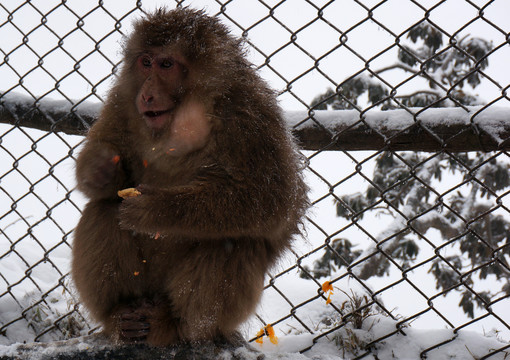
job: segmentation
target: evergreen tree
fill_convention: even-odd
[[[509,168],[507,163],[497,160],[493,153],[470,153],[454,154],[443,152],[432,154],[408,152],[383,152],[377,158],[372,181],[365,192],[342,196],[337,202],[337,215],[347,219],[362,219],[367,210],[376,206],[393,215],[396,220],[376,236],[381,245],[371,251],[376,254],[356,267],[356,273],[361,279],[388,274],[391,259],[404,269],[414,266],[422,245],[434,247],[435,257],[425,264],[436,280],[436,288],[441,291],[461,291],[461,306],[466,314],[474,318],[474,304],[486,309],[495,295],[510,295],[510,224],[508,210],[500,200],[510,186]],[[400,45],[396,63],[369,75],[359,75],[344,82],[335,91],[330,90],[313,100],[313,109],[347,109],[360,108],[363,101],[382,110],[404,107],[446,107],[479,105],[482,101],[464,88],[475,89],[480,83],[480,71],[488,66],[487,54],[491,51],[491,43],[479,38],[467,36],[459,40],[451,39],[448,46],[444,46],[444,34],[428,23],[422,23],[409,30],[408,37],[410,45]],[[362,253],[347,239],[336,239],[331,241],[323,257],[314,263],[313,269],[306,269],[308,273],[318,278],[331,276],[341,268],[347,266]],[[377,77],[383,72],[397,69],[404,71],[414,77],[425,79],[428,86],[409,95],[398,95],[400,89],[390,89]],[[439,181],[448,173],[462,180],[459,185],[442,193],[435,190],[430,184]],[[474,291],[472,286],[477,277],[484,279],[491,274],[496,276],[501,287],[483,291]],[[444,244],[435,248],[424,235],[431,229],[439,230]],[[446,256],[444,250],[449,246],[459,250]]]

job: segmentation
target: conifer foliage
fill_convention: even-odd
[[[375,210],[391,215],[393,221],[384,229],[375,229],[373,249],[359,249],[355,239],[339,238],[331,241],[322,257],[307,271],[316,278],[334,277],[335,273],[360,259],[366,259],[352,267],[352,271],[362,279],[389,274],[392,262],[404,271],[418,265],[427,267],[429,273],[434,276],[438,293],[460,292],[460,305],[468,316],[475,317],[475,306],[486,310],[498,297],[510,295],[510,217],[504,199],[510,192],[509,162],[506,153],[453,153],[446,151],[427,153],[381,151],[376,157],[374,173],[365,191],[338,197],[336,204],[337,216],[356,222]],[[394,64],[379,70],[369,70],[340,84],[336,90],[329,90],[314,99],[312,109],[375,109],[386,110],[399,108],[464,107],[483,104],[482,100],[473,93],[484,77],[482,71],[487,67],[492,45],[486,40],[468,35],[461,38],[449,37],[430,23],[423,22],[408,31],[405,44],[402,36],[398,49],[398,58]],[[404,72],[409,80],[422,85],[408,93],[404,92],[401,82],[390,89],[387,81],[383,81],[382,74],[391,71]],[[477,284],[490,276],[500,287],[481,287]],[[420,253],[426,249],[432,256],[418,260]],[[449,186],[440,185],[446,178]]]

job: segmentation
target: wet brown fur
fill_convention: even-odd
[[[242,42],[232,36],[218,20],[199,11],[184,9],[169,11],[162,9],[136,23],[133,35],[126,41],[124,66],[98,120],[91,129],[77,162],[78,187],[89,199],[75,234],[73,252],[72,275],[82,301],[92,315],[114,339],[146,341],[153,345],[169,345],[184,341],[199,341],[232,334],[253,312],[261,295],[265,273],[289,246],[293,236],[299,233],[299,225],[307,206],[306,189],[302,179],[298,157],[273,93],[244,57]],[[135,105],[135,98],[143,80],[136,76],[135,57],[146,48],[164,49],[183,58],[190,70],[178,89],[183,95],[178,106],[185,109],[187,98],[201,101],[211,122],[211,134],[203,148],[180,156],[171,156],[161,152],[168,137],[166,133],[156,136],[148,130]],[[117,196],[117,190],[137,186],[142,195],[124,200]],[[118,155],[121,161],[111,161]]]

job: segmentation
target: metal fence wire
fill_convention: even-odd
[[[304,239],[296,239],[294,250],[268,276],[262,305],[245,334],[253,342],[259,329],[271,323],[277,334],[311,334],[311,344],[298,350],[305,353],[324,338],[333,339],[346,358],[377,357],[378,349],[393,338],[404,335],[410,326],[452,330],[420,349],[421,358],[433,357],[435,352],[456,342],[461,330],[472,330],[501,339],[501,345],[478,357],[508,356],[510,333],[510,178],[509,174],[510,110],[508,60],[510,56],[509,4],[504,0],[348,0],[338,1],[207,0],[169,2],[168,7],[189,5],[217,15],[238,35],[246,38],[249,58],[279,93],[282,107],[303,149],[312,204]],[[149,1],[29,1],[13,0],[0,3],[0,344],[65,339],[97,331],[78,302],[68,271],[73,232],[85,200],[75,189],[74,162],[83,140],[82,134],[93,119],[120,64],[121,38],[129,32],[132,20],[157,6]],[[373,318],[391,319],[392,325],[372,330]],[[359,336],[361,329],[372,335]]]

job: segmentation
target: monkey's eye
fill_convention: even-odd
[[[171,68],[174,64],[174,61],[171,59],[165,59],[161,60],[160,64],[159,64],[162,69],[167,69]]]
[[[141,56],[140,62],[143,67],[150,68],[152,66],[152,62],[151,58],[147,56],[143,56],[142,58]]]

